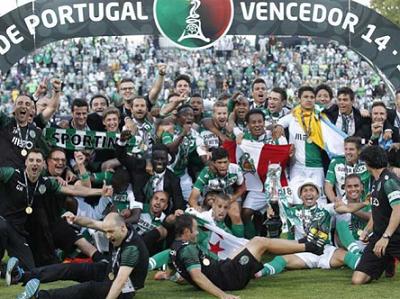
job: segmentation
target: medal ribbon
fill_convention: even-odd
[[[37,189],[39,182],[39,178],[37,181],[34,190],[32,194],[32,196],[30,196],[29,191],[29,187],[27,178],[26,171],[24,171],[24,177],[26,188],[26,193],[27,207],[31,207],[33,204],[34,199],[34,195]]]
[[[26,147],[26,146],[29,136],[30,131],[29,126],[28,124],[28,126],[24,140],[22,137],[22,132],[20,127],[17,121],[17,129],[18,135],[21,141],[22,147],[24,150]]]

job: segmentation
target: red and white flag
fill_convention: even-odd
[[[242,140],[241,144],[238,144],[234,141],[227,141],[222,145],[228,152],[230,162],[238,164],[241,167],[245,177],[247,190],[250,191],[256,191],[260,192],[263,191],[269,164],[280,164],[282,169],[281,182],[282,187],[288,186],[288,181],[284,170],[287,166],[290,159],[290,151],[291,145],[277,145],[265,144],[261,142],[246,140]]]

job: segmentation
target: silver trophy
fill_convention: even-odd
[[[280,165],[278,164],[271,164],[269,165],[265,184],[265,192],[267,200],[271,202],[271,203],[275,203],[279,202],[279,197],[280,199],[279,193],[282,189],[280,182],[281,175],[282,169]]]

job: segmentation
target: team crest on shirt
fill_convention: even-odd
[[[41,184],[38,189],[39,193],[43,195],[46,191],[46,186],[43,184]]]
[[[250,156],[248,153],[244,153],[240,158],[238,163],[242,170],[246,173],[250,173],[254,174],[256,171],[255,164],[254,166],[254,161]]]
[[[374,197],[373,199],[372,197],[372,202],[370,203],[374,206],[378,207],[380,204],[379,205],[379,200],[378,199]]]
[[[247,264],[248,264],[249,260],[249,257],[246,255],[242,256],[239,260],[239,263],[243,266]]]

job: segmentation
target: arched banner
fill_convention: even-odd
[[[338,41],[354,50],[377,68],[384,77],[396,88],[400,88],[400,43],[396,41],[400,34],[399,28],[373,10],[354,2],[346,0],[273,1],[251,0],[104,0],[89,1],[77,0],[38,0],[20,7],[0,17],[0,69],[4,73],[21,58],[38,48],[55,41],[77,37],[137,35],[162,35],[168,38],[177,46],[188,49],[200,49],[210,47],[220,38],[226,34],[251,35],[268,35],[307,36],[322,37]]]

